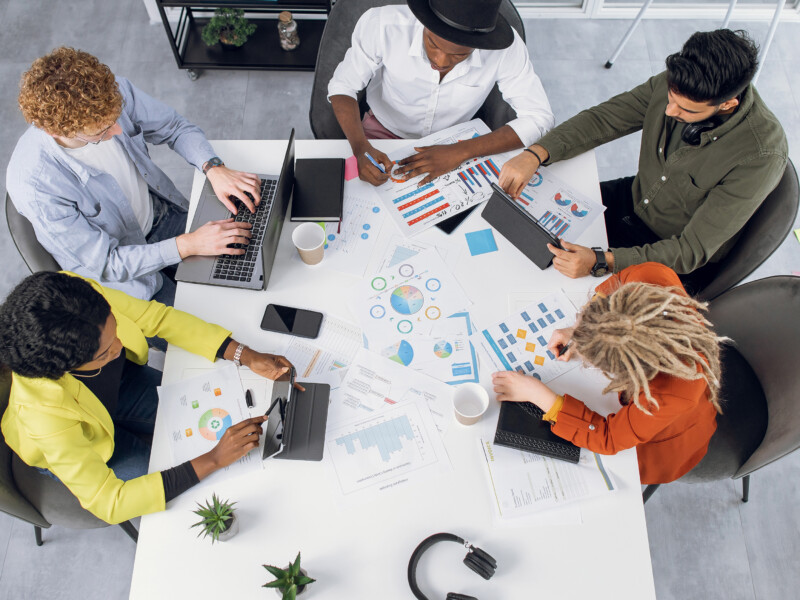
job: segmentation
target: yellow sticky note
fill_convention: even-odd
[[[527,334],[526,330],[522,329],[518,329],[517,334],[517,338],[521,339],[525,339]]]
[[[540,366],[544,364],[545,360],[543,356],[537,356],[534,358],[534,362],[535,364]]]
[[[535,351],[536,345],[532,343],[526,343],[525,349],[529,352],[533,352]]]

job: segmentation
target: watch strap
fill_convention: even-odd
[[[241,367],[241,358],[245,345],[241,343],[239,343],[235,351],[233,359],[234,364],[238,367]]]
[[[202,169],[204,175],[207,175],[208,171],[213,168],[219,166],[224,166],[223,162],[218,156],[214,156],[205,163]]]

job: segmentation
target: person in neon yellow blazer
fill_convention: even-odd
[[[148,513],[164,510],[167,502],[210,473],[228,465],[257,447],[264,417],[250,418],[229,428],[212,451],[169,470],[147,474],[149,450],[158,399],[155,387],[160,381],[160,373],[146,366],[148,351],[147,337],[157,336],[212,361],[221,358],[232,360],[240,346],[226,329],[157,302],[141,300],[72,274],[47,272],[30,275],[13,290],[0,308],[0,368],[13,372],[8,408],[2,416],[2,431],[7,443],[25,463],[60,481],[76,496],[84,508],[112,525]],[[292,366],[284,357],[257,352],[242,346],[239,360],[255,372],[273,380],[285,375]]]

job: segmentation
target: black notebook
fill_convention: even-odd
[[[550,423],[542,420],[543,412],[534,404],[526,402],[513,402],[507,401],[502,403],[495,436],[494,443],[498,445],[506,446],[574,463],[578,463],[580,456],[580,448],[552,433]]]
[[[295,166],[295,182],[291,214],[291,221],[334,222],[341,221],[343,213],[343,197],[345,160],[340,158],[324,158],[320,159],[297,159]]]

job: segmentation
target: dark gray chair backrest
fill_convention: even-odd
[[[405,4],[405,0],[338,0],[332,8],[320,43],[310,104],[309,118],[312,131],[316,139],[344,139],[344,135],[336,119],[327,97],[327,88],[334,71],[351,45],[352,32],[358,19],[370,8],[395,4]],[[483,119],[493,131],[516,117],[515,111],[503,100],[496,84],[476,116]],[[525,41],[524,26],[517,10],[509,0],[503,0],[499,11]],[[363,112],[366,108],[363,90],[358,98]]]
[[[736,478],[746,475],[790,453],[800,447],[800,371],[797,357],[800,352],[800,277],[788,276],[775,276],[752,282],[732,289],[711,302],[708,317],[717,333],[732,339],[737,350],[750,366],[758,379],[766,399],[768,418],[765,435],[756,449],[734,474]],[[749,418],[745,412],[743,419]]]
[[[43,271],[59,271],[60,267],[53,257],[38,241],[33,228],[28,219],[18,213],[9,195],[5,196],[5,211],[9,232],[20,255],[32,273]]]
[[[46,528],[50,527],[50,523],[42,516],[20,492],[15,482],[12,471],[12,456],[13,452],[7,445],[4,437],[0,433],[0,510],[8,514],[40,527]],[[8,405],[11,382],[10,372],[0,373],[0,416],[4,413]]]
[[[709,265],[709,280],[696,295],[699,299],[710,300],[730,289],[749,275],[765,261],[783,242],[789,234],[797,214],[800,201],[800,190],[797,173],[793,164],[789,159],[783,176],[778,184],[746,224],[741,235],[727,256],[716,265]]]

